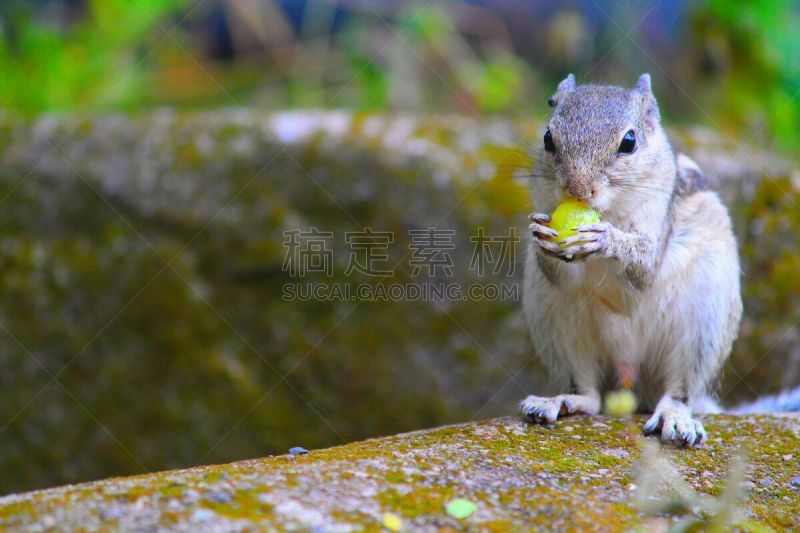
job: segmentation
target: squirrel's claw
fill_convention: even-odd
[[[580,233],[607,233],[612,227],[610,223],[606,222],[598,222],[598,223],[583,225],[573,228]]]
[[[520,402],[520,409],[528,421],[535,423],[550,423],[555,422],[560,415],[574,414],[576,410],[574,403],[571,399],[564,396],[546,397],[540,397],[531,395]]]
[[[539,237],[535,233],[533,236],[533,241],[540,249],[544,253],[548,255],[561,258],[563,251],[556,243],[548,239]]]
[[[601,238],[596,234],[578,234],[567,238],[559,242],[560,245],[570,247],[581,244],[591,242],[596,242]]]
[[[598,241],[592,241],[588,242],[585,242],[576,246],[571,246],[565,250],[565,253],[570,255],[576,258],[585,258],[585,257],[595,253],[602,249],[602,244]]]
[[[534,222],[529,225],[529,229],[534,235],[545,236],[558,237],[558,232],[551,228],[535,222]]]
[[[562,250],[554,240],[558,235],[557,231],[543,224],[550,221],[550,216],[545,214],[538,213],[530,214],[530,218],[533,222],[529,225],[529,229],[532,233],[533,241],[539,247],[542,252],[552,256],[559,257]]]
[[[529,219],[533,222],[542,223],[548,223],[552,220],[550,215],[542,213],[533,213],[529,215]]]
[[[559,242],[564,248],[564,252],[568,258],[580,260],[585,259],[594,254],[600,253],[602,256],[606,249],[611,227],[609,223],[603,222],[599,223],[579,226],[573,229],[578,233]]]
[[[700,447],[706,438],[706,432],[702,424],[683,409],[668,409],[659,410],[644,424],[643,431],[646,436],[660,432],[662,442],[671,443],[678,447]]]
[[[529,226],[529,230],[533,233],[534,237],[538,237],[542,238],[547,237],[557,237],[559,232],[545,225],[551,222],[551,216],[543,213],[533,213],[528,216],[532,222]]]

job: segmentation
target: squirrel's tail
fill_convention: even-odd
[[[800,412],[800,386],[776,395],[761,397],[750,403],[741,405],[732,409],[725,410],[727,412],[737,414],[758,414],[794,412]]]

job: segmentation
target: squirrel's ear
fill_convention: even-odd
[[[576,83],[574,75],[570,73],[566,78],[559,83],[556,94],[565,94],[573,91],[576,87]]]
[[[634,90],[640,94],[642,98],[642,102],[644,113],[643,115],[646,123],[649,127],[656,127],[660,120],[660,115],[658,105],[652,92],[651,81],[650,75],[646,73],[641,75],[637,82],[636,86]]]
[[[647,73],[643,73],[639,78],[636,84],[636,89],[644,95],[652,93],[651,82],[651,76]]]
[[[562,96],[573,91],[576,87],[576,83],[574,75],[570,73],[565,79],[560,82],[557,88],[555,95],[548,99],[548,105],[551,107],[555,107]]]

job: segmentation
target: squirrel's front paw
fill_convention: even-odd
[[[679,408],[667,407],[656,411],[653,415],[645,424],[643,428],[645,436],[660,432],[662,442],[671,443],[678,447],[700,447],[706,438],[706,432],[701,422],[692,418],[691,412],[685,408]]]
[[[540,247],[541,251],[546,254],[557,257],[561,257],[563,251],[553,239],[558,237],[558,232],[544,224],[550,223],[551,218],[548,214],[536,213],[530,215],[531,224],[529,225],[529,229],[532,233],[534,244]]]
[[[593,255],[603,256],[607,256],[608,247],[613,228],[609,222],[600,222],[593,224],[584,225],[574,228],[578,233],[559,242],[560,245],[564,247],[562,251],[567,259],[585,259]]]

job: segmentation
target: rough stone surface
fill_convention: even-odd
[[[459,425],[352,443],[299,456],[285,455],[68,486],[0,498],[0,528],[43,530],[50,528],[91,530],[116,529],[146,531],[163,528],[187,532],[201,528],[222,531],[265,529],[331,531],[380,531],[384,513],[394,513],[402,519],[405,531],[464,530],[508,531],[539,527],[560,530],[626,531],[637,526],[660,527],[686,517],[676,512],[646,517],[635,504],[637,471],[642,451],[641,418],[578,417],[564,419],[548,427],[531,426],[513,417]],[[781,530],[800,528],[800,490],[792,481],[800,465],[783,461],[782,456],[800,445],[800,418],[789,416],[730,417],[716,416],[704,419],[711,438],[704,448],[685,451],[665,447],[662,451],[692,488],[702,494],[717,496],[722,489],[732,457],[744,453],[748,458],[746,487],[750,487],[742,519]],[[477,511],[461,521],[445,514],[445,504],[456,497],[476,503]]]

